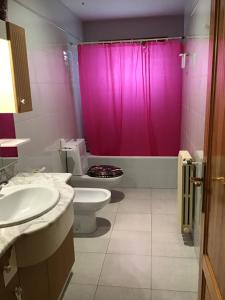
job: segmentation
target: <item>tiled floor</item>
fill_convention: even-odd
[[[178,232],[176,209],[176,190],[138,189],[121,189],[113,194],[112,202],[98,213],[98,231],[89,237],[85,236],[75,237],[74,241],[75,245],[76,260],[73,270],[73,274],[63,300],[197,300],[198,265],[193,247],[185,246],[181,236]]]

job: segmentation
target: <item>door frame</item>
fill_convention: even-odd
[[[216,88],[217,70],[218,54],[219,38],[220,10],[221,0],[211,0],[211,16],[210,27],[209,50],[208,80],[207,87],[206,113],[205,124],[204,151],[205,174],[204,181],[204,192],[202,209],[201,242],[200,260],[199,281],[199,285],[198,300],[206,300],[206,294],[209,295],[211,300],[223,300],[209,259],[207,255],[208,233],[209,218],[210,200],[209,195],[210,191],[211,171],[212,140],[215,105]]]

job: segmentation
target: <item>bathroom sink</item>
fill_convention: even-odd
[[[44,214],[53,208],[57,203],[59,199],[59,193],[55,188],[43,185],[34,185],[30,184],[28,185],[21,185],[8,187],[4,187],[0,192],[0,227],[6,227],[21,224],[36,218]]]

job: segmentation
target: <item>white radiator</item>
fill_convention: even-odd
[[[178,157],[178,190],[177,194],[178,214],[178,218],[180,229],[182,233],[191,233],[193,225],[193,208],[194,196],[193,185],[191,182],[190,178],[194,176],[195,169],[192,163],[192,157],[188,151],[180,151]]]

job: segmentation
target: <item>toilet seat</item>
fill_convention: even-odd
[[[62,140],[61,143],[63,146],[62,151],[66,151],[67,172],[71,173],[72,177],[70,181],[71,186],[76,187],[82,187],[103,188],[112,189],[112,187],[119,185],[123,177],[123,170],[115,166],[109,165],[95,165],[90,168],[88,164],[88,159],[89,155],[86,150],[86,147],[84,139],[77,139],[76,141],[72,140],[68,141]]]
[[[80,187],[99,188],[105,188],[110,190],[114,187],[118,185],[121,181],[123,177],[123,175],[116,177],[105,178],[97,177],[93,177],[86,175],[79,176],[75,176],[73,175],[70,180],[70,185],[73,187]]]
[[[102,178],[112,178],[119,177],[123,175],[123,172],[121,168],[115,166],[109,165],[95,165],[91,167],[90,167],[87,172],[87,175],[91,177]]]

